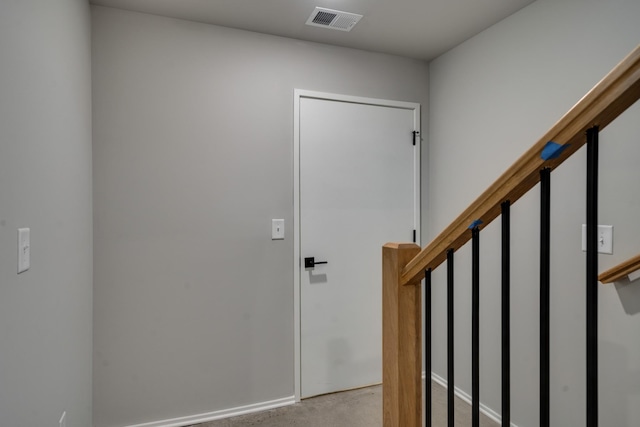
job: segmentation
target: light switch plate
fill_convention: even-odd
[[[640,277],[640,270],[628,274],[629,281],[632,282],[638,280]]]
[[[19,228],[18,231],[18,274],[22,273],[26,271],[30,268],[30,228]]]
[[[285,238],[284,229],[284,219],[272,219],[272,240],[282,240]]]
[[[613,254],[613,226],[609,225],[598,225],[598,253],[609,254]],[[586,251],[586,225],[582,223],[582,251]]]

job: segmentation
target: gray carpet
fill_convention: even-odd
[[[192,427],[230,427],[251,426],[274,427],[299,426],[310,427],[371,427],[382,426],[382,386],[374,386],[355,390],[326,395],[304,400],[297,404],[253,414],[246,415],[200,424]],[[446,389],[439,385],[434,383],[433,388],[433,427],[443,427],[447,425],[447,402]],[[471,426],[471,407],[465,402],[456,398],[455,407],[456,426]],[[498,427],[498,424],[481,414],[481,427]]]

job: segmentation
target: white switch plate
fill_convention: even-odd
[[[18,274],[22,273],[26,271],[30,268],[30,228],[19,228],[18,231]]]
[[[284,219],[272,219],[272,240],[283,240],[285,236],[284,223]]]
[[[613,254],[613,226],[609,225],[598,225],[598,253],[609,254]],[[586,225],[582,223],[582,251],[586,251]]]
[[[628,277],[630,282],[636,281],[636,280],[640,278],[640,271],[634,271],[636,272],[629,273]]]

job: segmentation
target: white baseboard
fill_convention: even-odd
[[[480,411],[489,418],[499,424],[501,424],[501,415],[491,408],[481,403],[480,404]],[[454,392],[456,396],[470,405],[472,404],[472,398],[469,394],[457,387],[455,387]],[[448,388],[447,380],[432,372],[432,380],[445,388]],[[519,427],[512,422],[510,427]],[[423,372],[423,379],[427,378],[425,372]]]
[[[290,405],[295,404],[295,397],[291,396],[284,398],[238,407],[206,413],[165,420],[133,425],[127,427],[183,427],[206,422],[248,414],[267,410]]]
[[[291,396],[285,398],[217,411],[183,417],[127,426],[130,427],[183,427],[206,422],[248,414],[276,408],[291,405],[296,403],[295,396]],[[501,424],[501,415],[486,405],[480,403],[480,411],[497,423]],[[455,395],[470,405],[472,404],[472,399],[470,395],[459,388],[455,387]],[[432,380],[444,387],[448,388],[447,380],[432,372]],[[426,373],[422,372],[422,378],[426,379]],[[511,423],[511,427],[519,427],[515,424]]]

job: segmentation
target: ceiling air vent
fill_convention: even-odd
[[[350,31],[362,17],[361,15],[318,7],[317,6],[309,18],[306,23],[308,25],[344,31]]]

